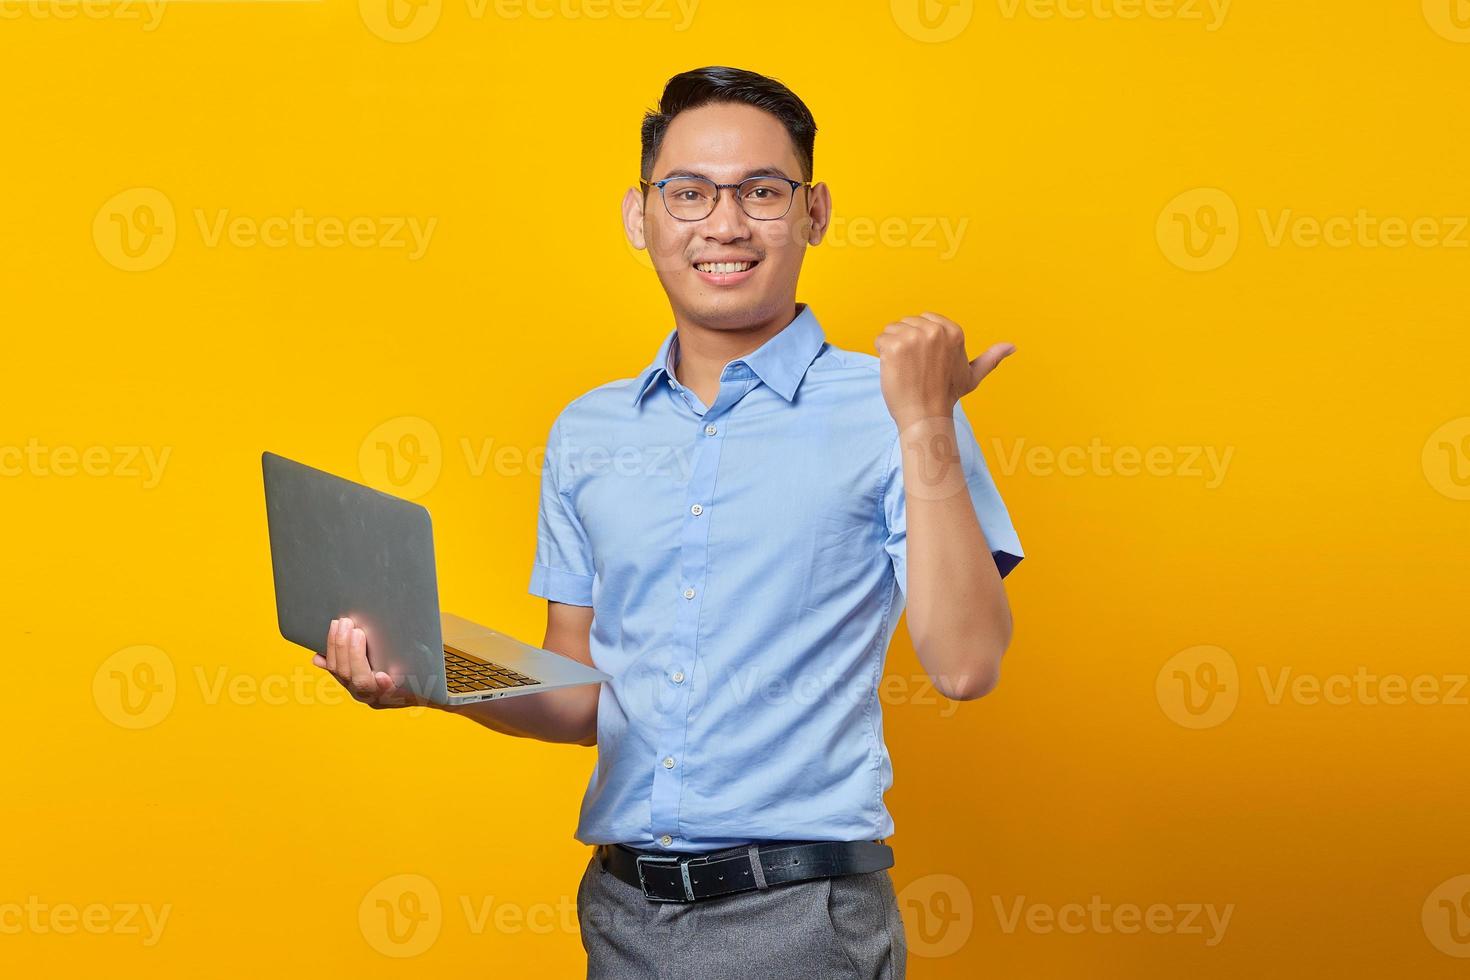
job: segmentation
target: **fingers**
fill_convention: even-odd
[[[977,386],[985,377],[995,369],[1003,359],[1015,352],[1016,348],[1014,344],[1008,343],[997,343],[970,362],[971,368],[971,387]]]
[[[367,665],[365,632],[356,626],[350,618],[342,617],[331,622],[328,634],[327,653],[313,657],[313,664],[326,669],[358,699],[375,694],[376,688],[371,676],[372,672]]]
[[[348,617],[339,618],[336,633],[336,655],[333,672],[343,684],[350,687],[351,674],[350,655],[350,643],[351,631],[354,625],[353,621]]]
[[[958,324],[947,318],[932,312],[926,312],[917,316],[904,317],[901,322],[924,330],[932,330],[937,326],[943,333],[953,336],[963,336],[963,330]]]
[[[377,686],[379,704],[395,706],[404,706],[414,703],[414,699],[410,692],[398,687],[390,676],[384,672],[378,672],[373,675]]]
[[[880,335],[904,334],[912,328],[926,334],[937,331],[952,339],[963,339],[963,329],[952,320],[931,312],[915,316],[907,316],[886,325]]]
[[[920,315],[920,318],[947,327],[953,328],[957,330],[961,329],[958,324],[950,319],[931,311],[926,311]]]
[[[327,639],[327,648],[324,656],[326,669],[335,674],[337,659],[337,648],[340,619],[333,619],[329,627]]]
[[[349,619],[348,666],[348,673],[352,689],[358,698],[370,700],[376,697],[377,687],[366,655],[367,639],[365,631],[359,627],[351,626]]]
[[[909,327],[929,334],[938,327],[940,332],[952,341],[962,345],[964,341],[963,329],[953,320],[931,311],[927,311],[917,316],[908,316],[887,325],[878,337],[879,341],[905,333]],[[972,378],[976,384],[1002,360],[1016,350],[1015,345],[1007,342],[996,344],[969,362],[977,372]]]
[[[399,687],[387,672],[373,670],[369,654],[367,632],[356,624],[349,616],[331,621],[328,632],[327,653],[313,656],[312,665],[328,670],[354,698],[375,708],[408,706],[419,702],[411,691]]]

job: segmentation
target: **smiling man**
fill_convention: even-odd
[[[603,687],[597,713],[599,757],[582,810],[578,839],[597,845],[578,895],[590,977],[901,977],[905,973],[903,931],[889,874],[893,823],[881,799],[892,780],[877,691],[883,659],[905,602],[915,649],[936,687],[951,699],[974,699],[994,688],[1012,627],[1001,577],[1021,559],[1022,550],[958,402],[1013,348],[998,344],[971,362],[959,326],[931,312],[884,326],[871,356],[830,346],[812,308],[795,300],[805,251],[822,240],[833,210],[827,186],[813,181],[815,121],[801,99],[773,78],[712,66],[675,76],[643,123],[641,184],[622,201],[630,243],[648,251],[673,313],[674,327],[639,375],[600,386],[567,405],[553,426],[531,591],[555,603],[592,608],[592,660],[618,679]],[[686,471],[671,473],[592,465],[620,449],[670,446]]]
[[[590,978],[902,978],[906,971],[904,932],[891,879],[893,821],[882,800],[893,779],[878,691],[886,651],[904,608],[917,655],[935,687],[951,700],[975,700],[995,687],[1012,624],[1002,579],[1024,554],[959,401],[1014,349],[998,343],[970,361],[961,327],[932,311],[896,320],[875,335],[875,356],[832,346],[811,307],[795,300],[805,249],[821,243],[833,210],[827,186],[813,181],[814,119],[800,98],[774,79],[725,66],[677,74],[642,124],[642,180],[623,198],[623,221],[631,244],[649,251],[674,320],[645,369],[585,392],[561,411],[550,428],[529,591],[548,600],[547,648],[597,666],[614,681],[447,709],[509,735],[598,746],[575,836],[595,848],[580,883],[577,907]],[[411,700],[368,665],[363,630],[341,620],[322,659],[362,701],[384,708]]]

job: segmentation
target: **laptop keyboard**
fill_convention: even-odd
[[[469,693],[486,690],[538,685],[539,680],[500,665],[482,660],[446,645],[444,649],[448,689],[451,694]]]

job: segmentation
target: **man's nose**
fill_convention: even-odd
[[[748,217],[740,206],[736,196],[740,192],[738,187],[717,188],[717,196],[713,211],[705,220],[705,230],[708,235],[724,238],[743,237],[748,229]]]

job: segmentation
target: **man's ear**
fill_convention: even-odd
[[[832,204],[828,186],[823,182],[815,184],[807,195],[810,201],[808,211],[809,226],[808,231],[808,244],[814,246],[821,243],[829,226],[832,214]]]
[[[635,249],[643,250],[646,246],[643,228],[644,211],[642,194],[636,189],[630,188],[623,199],[622,208],[623,223],[628,241]]]

